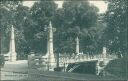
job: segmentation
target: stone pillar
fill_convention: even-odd
[[[76,54],[79,54],[79,38],[77,36],[76,41]]]
[[[48,34],[49,32],[48,40],[47,51],[48,57],[48,61],[49,69],[52,70],[55,68],[56,64],[53,50],[53,30],[51,22],[49,23],[49,27]]]
[[[17,54],[15,50],[15,42],[14,29],[12,24],[11,30],[11,34],[10,43],[9,53],[10,57],[9,55],[9,61],[16,61],[17,58],[16,57]]]
[[[103,58],[104,60],[107,56],[106,47],[103,47]]]

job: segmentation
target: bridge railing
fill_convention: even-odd
[[[98,54],[100,55],[93,55],[95,56],[91,55],[78,55],[73,58],[71,57],[63,57],[59,58],[59,61],[63,63],[66,62],[64,63],[69,63],[80,62],[84,61],[97,60],[110,59],[116,59],[118,57],[115,55],[108,55],[105,57],[104,58],[102,54]]]

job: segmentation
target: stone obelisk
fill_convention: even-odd
[[[53,30],[51,22],[49,23],[49,27],[48,34],[49,34],[48,38],[48,42],[47,45],[48,43],[47,47],[48,61],[49,65],[49,69],[52,70],[55,68],[56,64],[53,50]]]
[[[9,61],[16,61],[16,54],[17,56],[15,49],[15,42],[14,29],[12,24],[11,31],[11,35],[10,42],[9,55],[10,53]]]
[[[104,62],[107,57],[107,54],[106,47],[103,47],[102,58],[102,59]]]
[[[79,54],[79,38],[77,36],[76,41],[76,54]]]

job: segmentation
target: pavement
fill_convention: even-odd
[[[1,70],[1,75],[0,79],[3,80],[19,80],[26,79],[28,76],[27,71],[28,73],[28,65],[27,60],[18,60],[20,61],[10,62],[5,62],[5,64],[3,68]]]
[[[9,62],[5,62],[5,64],[3,68],[1,69],[7,71],[20,72],[26,72],[28,69],[28,64],[27,60],[18,60],[20,61]]]

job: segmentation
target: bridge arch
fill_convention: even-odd
[[[66,69],[67,72],[80,73],[82,73],[87,74],[85,73],[90,74],[96,74],[97,70],[96,68],[97,66],[98,61],[96,60],[94,61],[87,61],[74,63],[69,63]]]

